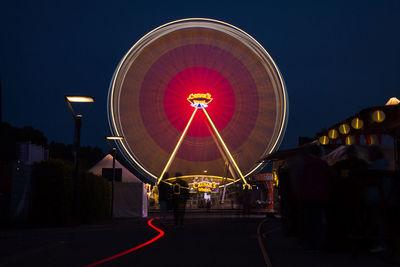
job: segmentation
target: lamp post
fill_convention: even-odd
[[[82,115],[76,114],[73,108],[71,103],[90,103],[94,102],[94,98],[89,96],[65,96],[66,103],[71,112],[75,122],[74,143],[74,179],[73,198],[73,202],[72,207],[74,216],[77,215],[78,200],[79,178],[79,165],[80,135],[82,120]]]
[[[114,194],[114,190],[115,172],[115,162],[116,152],[116,148],[111,146],[110,140],[121,140],[125,138],[121,136],[106,136],[105,138],[106,142],[110,149],[112,153],[113,160],[112,169],[112,181],[111,200],[111,219],[113,216],[113,212]]]

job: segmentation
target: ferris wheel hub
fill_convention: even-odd
[[[191,104],[191,106],[196,108],[199,109],[205,108],[209,106],[208,105],[213,99],[211,98],[211,94],[207,93],[206,94],[202,93],[197,93],[193,94],[192,92],[187,99]]]

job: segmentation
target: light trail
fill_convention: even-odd
[[[154,242],[158,239],[162,237],[165,233],[164,231],[152,225],[152,221],[155,219],[153,218],[148,221],[148,225],[160,233],[157,236],[150,240],[146,242],[127,250],[109,257],[90,264],[89,265],[85,265],[85,267],[89,267],[96,266],[103,263],[113,260],[117,258],[125,255],[137,250]]]

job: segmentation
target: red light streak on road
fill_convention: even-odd
[[[154,217],[147,222],[149,226],[159,232],[159,233],[157,236],[150,240],[146,242],[134,247],[130,249],[117,254],[107,258],[101,260],[90,264],[85,266],[85,267],[89,267],[98,265],[112,260],[130,253],[141,248],[154,242],[158,239],[162,237],[165,233],[165,232],[158,228],[153,225],[152,224],[153,219],[154,221]]]

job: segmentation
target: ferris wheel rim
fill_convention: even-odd
[[[262,51],[262,55],[266,58],[268,63],[272,64],[274,73],[278,77],[282,99],[281,103],[284,107],[279,129],[273,145],[268,149],[267,147],[264,154],[272,153],[281,143],[286,130],[289,111],[288,98],[286,86],[281,73],[275,62],[270,55],[260,43],[248,33],[237,27],[225,22],[213,19],[203,18],[188,18],[172,21],[164,24],[152,30],[139,39],[128,51],[120,61],[113,75],[109,88],[107,100],[107,110],[109,127],[113,135],[124,135],[122,127],[118,127],[118,123],[120,126],[120,119],[118,115],[118,122],[116,122],[114,107],[114,100],[116,96],[114,94],[115,87],[123,66],[128,58],[135,50],[139,46],[150,36],[161,29],[177,24],[190,22],[192,23],[201,22],[214,23],[234,30],[248,38],[256,47]],[[135,155],[134,150],[131,149],[123,139],[116,142],[119,149],[135,166],[139,167],[141,173],[146,175],[156,180],[158,175],[155,175],[145,167]],[[264,163],[258,163],[243,175],[246,177],[258,170]],[[127,67],[124,76],[129,68]],[[119,89],[119,94],[122,92]]]

